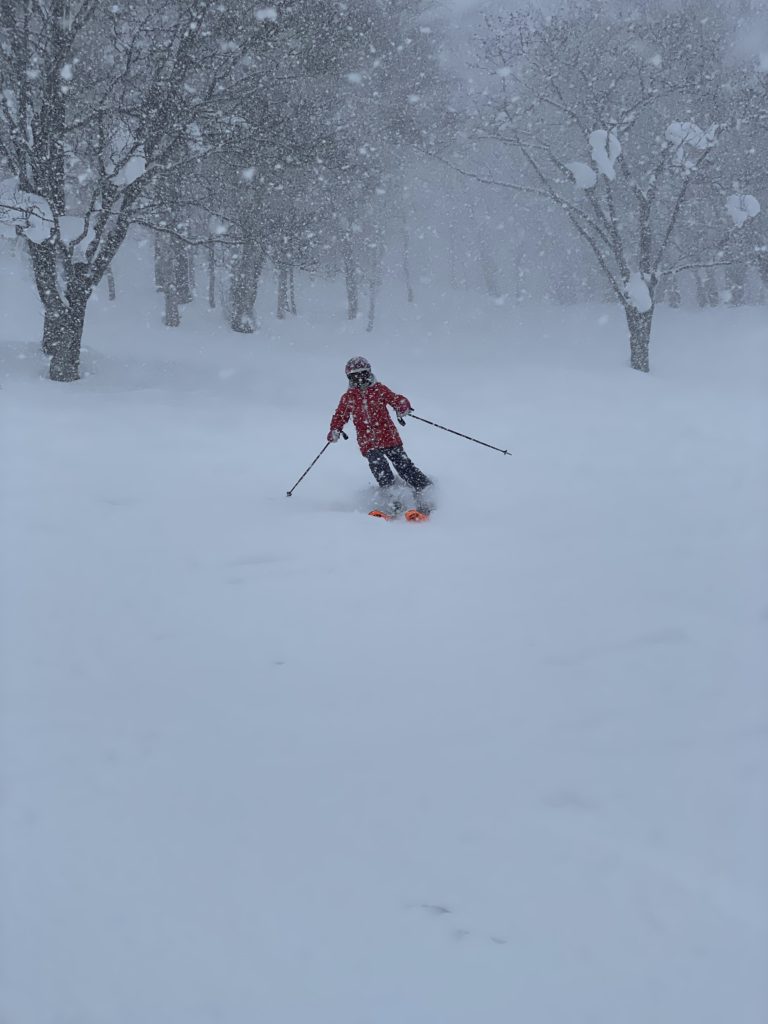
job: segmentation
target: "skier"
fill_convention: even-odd
[[[343,394],[331,421],[327,441],[338,442],[344,426],[351,417],[355,426],[361,454],[367,459],[371,472],[381,488],[389,488],[396,480],[390,462],[402,479],[412,488],[418,501],[422,491],[431,484],[431,480],[414,464],[405,452],[398,432],[390,417],[387,406],[391,406],[400,417],[408,415],[413,411],[407,398],[392,391],[374,377],[369,361],[362,356],[350,358],[344,367],[350,388]]]

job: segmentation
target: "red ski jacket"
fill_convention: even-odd
[[[358,443],[362,454],[367,455],[371,450],[401,446],[402,441],[387,409],[388,404],[398,413],[405,414],[411,407],[408,399],[393,392],[383,384],[376,382],[364,389],[351,387],[344,393],[332,418],[330,426],[332,430],[341,431],[351,416],[356,429]]]

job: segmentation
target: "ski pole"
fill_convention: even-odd
[[[411,413],[411,418],[428,424],[440,429],[456,435],[497,451],[505,455],[512,455],[509,451],[501,449],[497,447],[467,435],[433,422]]]
[[[296,482],[291,489],[286,492],[286,496],[291,497],[293,492],[304,478],[305,477],[328,448],[332,442],[328,441],[323,448]],[[348,440],[348,435],[342,430],[340,432],[344,439]]]

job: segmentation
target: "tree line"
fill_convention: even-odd
[[[527,255],[519,225],[535,221],[558,273],[566,274],[563,239],[589,268],[573,297],[612,297],[625,313],[632,367],[647,372],[654,310],[660,301],[677,302],[681,276],[690,275],[706,302],[711,299],[713,274],[727,270],[737,298],[749,271],[768,277],[768,56],[753,45],[749,26],[759,24],[757,0],[651,0],[641,5],[605,0],[567,0],[556,8],[475,17],[457,29],[446,13],[418,0],[278,0],[264,8],[241,0],[131,0],[109,5],[96,0],[0,0],[0,231],[19,237],[26,248],[43,312],[43,342],[53,381],[76,380],[87,304],[133,226],[150,231],[154,239],[155,283],[164,296],[164,323],[175,327],[190,296],[190,261],[204,255],[211,305],[224,288],[226,313],[233,331],[253,332],[258,288],[266,265],[275,268],[278,318],[296,311],[295,272],[306,269],[342,279],[350,319],[365,311],[372,329],[378,290],[387,271],[397,264],[407,301],[415,297],[410,265],[414,241],[427,237],[454,279],[467,252],[491,297],[504,298],[503,276],[525,280]]]

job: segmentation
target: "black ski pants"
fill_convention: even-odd
[[[395,480],[395,476],[390,467],[389,461],[402,479],[416,491],[420,491],[430,485],[431,481],[411,460],[404,451],[402,446],[380,449],[375,449],[365,454],[371,471],[380,486],[387,486],[393,484]]]

